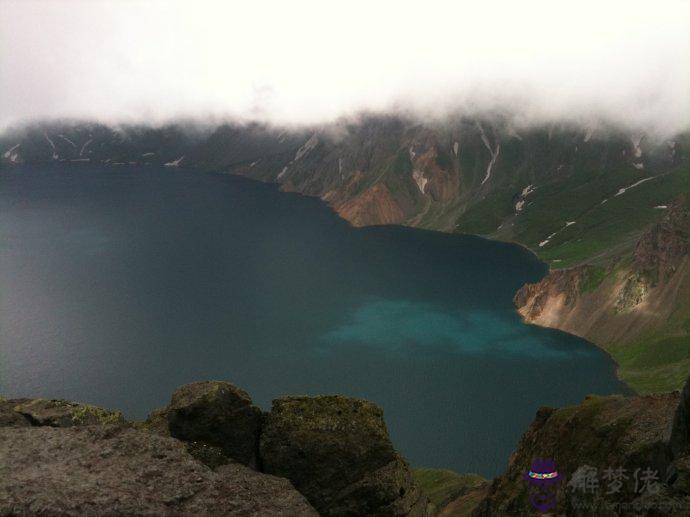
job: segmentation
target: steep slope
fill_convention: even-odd
[[[523,287],[516,296],[516,305],[527,321],[541,325],[559,328],[586,338],[599,344],[611,353],[620,365],[619,374],[622,379],[640,391],[651,392],[677,388],[690,370],[690,261],[688,255],[690,248],[690,199],[687,194],[680,196],[665,209],[661,221],[651,226],[636,243],[633,250],[619,256],[611,257],[594,265],[584,265],[568,269],[553,271],[539,283]]]
[[[454,118],[429,124],[394,116],[369,115],[320,127],[285,130],[257,124],[227,125],[214,128],[175,125],[157,128],[129,127],[112,128],[94,124],[49,124],[29,126],[6,132],[0,139],[0,159],[3,165],[52,161],[63,162],[89,161],[114,166],[133,164],[156,164],[226,172],[280,184],[283,189],[323,198],[347,219],[357,225],[397,223],[446,231],[461,231],[517,241],[539,252],[546,259],[562,261],[561,267],[591,255],[598,250],[565,245],[580,227],[589,229],[614,214],[627,224],[617,232],[637,231],[660,215],[649,203],[637,204],[640,214],[628,222],[629,199],[641,190],[656,192],[664,203],[678,181],[668,178],[688,166],[687,147],[690,134],[665,142],[604,128],[585,130],[568,124],[518,128],[505,119],[477,120]],[[609,249],[612,233],[602,230],[601,242],[590,244]]]

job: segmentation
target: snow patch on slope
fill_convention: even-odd
[[[300,159],[317,146],[319,142],[318,138],[316,134],[313,134],[310,138],[296,153],[295,158],[294,156],[293,162]]]
[[[487,182],[491,175],[492,169],[500,152],[500,144],[497,142],[495,151],[491,146],[490,142],[483,128],[479,122],[477,122],[477,126],[480,132],[482,141],[492,157],[488,165],[485,176],[481,183],[481,185]]]
[[[180,164],[185,157],[184,155],[175,160],[165,163],[164,166],[169,167],[179,167]]]
[[[520,212],[523,210],[526,203],[526,197],[530,195],[535,190],[531,184],[523,188],[520,195],[520,199],[516,202],[515,209],[516,213]]]
[[[424,194],[425,192],[425,187],[428,181],[423,175],[423,171],[413,170],[413,178],[421,192]]]
[[[80,153],[79,151],[79,156],[82,156],[84,152],[87,147],[93,140],[93,138],[91,138],[85,142],[81,148]]]
[[[640,146],[642,138],[642,136],[636,136],[631,138],[631,141],[633,145],[634,149],[634,155],[636,158],[640,158],[643,154],[641,149]]]
[[[634,183],[626,187],[622,188],[620,188],[616,194],[613,196],[615,197],[619,196],[625,193],[625,192],[642,184],[655,178],[653,177],[648,177],[650,178],[645,178]]]
[[[5,152],[3,156],[5,157],[3,158],[9,158],[15,149],[17,149],[21,144],[17,143],[19,144],[17,144]]]
[[[543,241],[539,242],[539,247],[543,247],[550,243],[550,242],[554,237],[567,228],[572,225],[576,224],[576,221],[567,221],[564,226],[555,232],[551,234]]]
[[[8,159],[12,163],[18,163],[19,161],[19,154],[16,150],[22,145],[18,143],[3,154],[4,158]]]
[[[63,134],[59,134],[58,137],[59,137],[67,142],[75,148],[76,148],[76,144],[64,135]]]
[[[53,140],[48,137],[47,133],[44,132],[44,135],[47,141],[50,145],[53,151],[52,156],[53,159],[58,159],[58,155],[56,151],[55,145],[53,141]]]

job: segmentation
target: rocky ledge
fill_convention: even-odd
[[[196,515],[427,515],[433,510],[414,482],[408,465],[394,450],[386,429],[381,409],[369,402],[339,396],[287,397],[276,400],[270,413],[263,413],[244,391],[226,382],[200,382],[179,387],[168,406],[153,412],[145,422],[126,422],[121,413],[73,402],[39,399],[0,399],[0,515],[58,514],[63,515],[139,514]]]

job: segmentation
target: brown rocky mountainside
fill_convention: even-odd
[[[640,314],[652,316],[658,321],[666,320],[679,300],[679,286],[687,275],[688,251],[690,247],[690,208],[687,197],[681,196],[670,208],[660,222],[650,227],[637,242],[626,262],[610,265],[609,280],[598,285],[586,285],[591,268],[583,266],[555,271],[538,283],[525,286],[516,294],[516,303],[520,312],[529,321],[545,326],[558,326],[572,333],[591,338],[603,344],[634,337],[654,323],[651,318],[640,318]]]
[[[687,352],[690,317],[690,203],[687,194],[677,198],[658,223],[654,224],[641,236],[628,254],[608,260],[597,266],[587,265],[552,271],[538,283],[526,285],[516,294],[515,301],[519,311],[528,322],[561,329],[588,339],[626,359],[620,372],[622,379],[634,384],[640,391],[662,391],[680,384],[688,372]],[[637,342],[645,347],[636,347]]]

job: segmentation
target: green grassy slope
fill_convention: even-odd
[[[631,249],[644,230],[661,217],[662,211],[654,207],[669,204],[680,194],[690,192],[690,167],[682,166],[671,170],[616,196],[618,191],[648,177],[642,172],[629,167],[595,173],[584,171],[539,187],[528,197],[524,210],[512,219],[505,229],[498,229],[515,211],[514,190],[505,189],[494,192],[461,216],[457,228],[458,232],[480,234],[499,239],[514,241],[528,247],[554,268],[563,268],[583,263],[594,263]],[[556,232],[545,246],[538,245]],[[568,221],[576,222],[566,227]]]
[[[450,470],[426,468],[418,468],[413,470],[413,476],[415,481],[420,487],[437,509],[441,509],[445,507],[450,503],[460,497],[464,496],[470,492],[483,487],[487,484],[487,480],[480,476],[475,474],[459,474]]]
[[[690,168],[687,164],[676,167],[617,196],[619,190],[647,177],[642,171],[623,168],[590,175],[585,182],[573,177],[539,187],[530,195],[523,211],[513,218],[508,230],[488,232],[478,222],[490,221],[489,228],[513,209],[514,200],[500,199],[500,192],[473,208],[461,219],[460,230],[484,233],[491,237],[520,243],[530,248],[554,270],[584,264],[590,265],[580,288],[580,294],[596,291],[611,270],[619,271],[629,269],[633,251],[641,235],[664,216],[667,210],[657,207],[670,205],[683,194],[690,195]],[[644,332],[628,340],[598,343],[595,335],[590,338],[610,353],[619,366],[619,377],[637,391],[643,393],[667,391],[680,388],[690,371],[690,275],[680,277],[676,305],[669,320],[649,324]],[[554,233],[553,237],[543,246],[538,245]],[[576,223],[566,227],[568,220]]]

